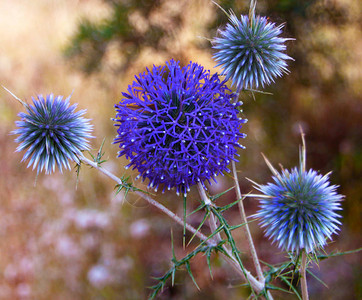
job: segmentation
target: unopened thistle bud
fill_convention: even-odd
[[[323,176],[312,170],[305,171],[305,150],[302,150],[300,166],[292,169],[290,171],[283,169],[281,173],[274,169],[267,159],[266,161],[273,174],[273,182],[265,185],[255,184],[255,188],[263,194],[260,198],[260,208],[255,217],[259,218],[266,235],[281,248],[288,251],[293,251],[300,252],[303,248],[307,253],[313,251],[318,248],[323,248],[326,244],[328,239],[339,230],[340,221],[337,219],[341,217],[337,211],[342,209],[340,201],[344,198],[336,192],[337,186],[329,184],[329,174]]]
[[[16,151],[21,151],[27,149],[23,157],[22,161],[29,159],[28,167],[33,165],[33,169],[37,168],[38,173],[44,170],[48,174],[55,171],[56,165],[62,173],[63,167],[70,169],[69,160],[79,163],[77,155],[81,154],[81,151],[89,149],[88,138],[91,138],[92,125],[89,124],[89,120],[82,117],[87,110],[81,110],[75,113],[76,105],[69,106],[70,96],[65,99],[61,96],[54,96],[51,94],[45,98],[41,95],[33,99],[33,105],[28,105],[22,102],[28,112],[19,112],[20,121],[16,121],[17,129],[11,133],[19,135],[15,141],[20,143]]]
[[[241,15],[240,21],[232,11],[229,16],[229,22],[224,29],[219,31],[220,36],[213,39],[213,48],[217,50],[213,58],[218,62],[217,66],[221,66],[222,70],[222,75],[226,75],[226,80],[232,79],[232,84],[236,86],[238,92],[244,89],[251,89],[270,84],[277,77],[281,77],[283,73],[288,73],[286,60],[293,59],[283,52],[286,50],[285,41],[290,39],[280,37],[283,25],[276,26],[275,23],[270,22],[266,17],[254,16],[250,19],[245,15]]]

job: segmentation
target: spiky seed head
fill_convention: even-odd
[[[260,191],[263,195],[260,199],[260,208],[255,217],[259,218],[266,235],[281,248],[288,251],[293,251],[300,252],[303,248],[308,253],[325,246],[328,239],[339,230],[340,221],[337,219],[341,217],[336,211],[341,210],[341,202],[343,196],[336,193],[337,186],[329,184],[329,174],[322,176],[313,170],[305,171],[301,163],[301,167],[290,170],[284,170],[280,173],[273,168],[273,178],[274,182],[263,185],[256,184],[255,188]]]
[[[119,143],[120,150],[119,156],[125,155],[130,161],[128,166],[137,169],[143,179],[149,179],[149,186],[157,189],[158,185],[163,185],[163,190],[176,187],[178,192],[186,194],[192,184],[213,178],[224,171],[229,171],[227,166],[237,153],[237,148],[243,147],[237,142],[246,135],[239,132],[246,120],[238,117],[238,106],[242,103],[232,103],[236,97],[219,78],[217,74],[212,75],[200,65],[190,62],[186,67],[181,67],[178,62],[173,60],[166,62],[166,66],[153,66],[152,70],[141,73],[123,95],[123,99],[115,106],[117,112],[115,120],[118,134],[113,143]]]
[[[17,129],[11,133],[19,135],[15,141],[21,144],[17,148],[17,152],[27,149],[23,157],[22,161],[29,159],[28,167],[33,165],[33,171],[36,166],[38,173],[44,170],[47,175],[55,171],[56,165],[62,173],[63,167],[70,169],[69,160],[79,163],[77,155],[81,154],[81,151],[89,149],[89,144],[87,139],[91,137],[92,125],[89,124],[89,120],[82,117],[85,114],[86,110],[75,111],[77,104],[69,106],[70,96],[65,99],[61,96],[56,96],[49,94],[44,98],[41,94],[36,98],[32,97],[33,105],[25,105],[27,112],[22,112],[18,114],[22,121],[16,121]]]
[[[222,70],[222,75],[226,75],[226,80],[232,79],[232,84],[236,86],[238,92],[244,89],[256,89],[260,86],[268,85],[275,80],[276,77],[281,77],[283,74],[288,72],[286,60],[293,59],[283,52],[287,49],[284,42],[291,39],[279,37],[281,36],[283,25],[276,26],[275,23],[270,22],[266,17],[254,16],[250,19],[245,15],[241,15],[240,21],[232,11],[229,16],[229,22],[224,29],[219,31],[219,37],[214,38],[213,43],[213,47],[216,51],[213,57],[218,62],[217,66],[221,66]]]

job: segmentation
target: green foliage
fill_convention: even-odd
[[[103,156],[104,156],[105,152],[103,152],[103,147],[105,142],[105,138],[104,138],[100,147],[98,151],[96,156],[94,156],[90,151],[89,153],[93,159],[93,161],[97,163],[99,165],[100,165],[107,161],[108,160],[102,160]]]
[[[111,8],[111,14],[109,17],[97,22],[85,18],[79,23],[78,28],[65,50],[65,55],[70,58],[75,62],[79,63],[79,66],[84,72],[89,74],[100,69],[102,65],[104,56],[113,41],[117,44],[120,56],[123,56],[125,63],[119,66],[119,71],[127,69],[129,62],[138,55],[143,47],[150,47],[161,50],[163,45],[160,43],[165,31],[159,25],[149,24],[144,32],[140,32],[135,25],[130,19],[131,15],[136,13],[147,19],[159,6],[159,1],[149,1],[141,0],[127,1],[116,0],[112,1],[105,1]]]
[[[185,266],[190,276],[197,287],[198,287],[194,277],[193,278],[192,272],[190,266],[190,260],[200,253],[204,253],[206,255],[208,264],[210,263],[210,257],[213,250],[216,252],[221,250],[220,245],[213,247],[209,246],[202,243],[197,248],[181,259],[177,260],[173,252],[173,257],[171,261],[173,266],[161,277],[155,279],[159,281],[159,283],[151,287],[153,291],[149,297],[149,299],[154,299],[162,290],[165,285],[167,280],[171,277],[174,283],[175,272],[183,266]]]
[[[123,176],[120,178],[122,181],[122,183],[118,184],[115,186],[116,192],[116,194],[119,194],[122,190],[126,191],[124,193],[124,197],[126,197],[129,191],[135,191],[137,190],[142,191],[139,189],[135,188],[132,184],[128,182],[129,178],[129,176],[127,177]]]

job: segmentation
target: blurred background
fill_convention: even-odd
[[[2,89],[0,99],[0,299],[145,299],[151,290],[147,288],[157,282],[151,278],[163,275],[169,269],[171,256],[171,229],[173,233],[176,255],[179,259],[197,244],[192,243],[184,250],[182,246],[182,228],[137,197],[128,194],[126,203],[122,205],[122,195],[115,196],[113,182],[96,171],[83,166],[78,181],[75,170],[44,176],[26,168],[26,163],[20,163],[23,153],[15,153],[16,145],[10,132],[14,130],[18,112],[25,109]],[[110,118],[115,116],[114,106],[135,76],[154,64],[162,64],[173,57],[185,65],[191,60],[215,71],[210,41],[227,22],[225,14],[208,0],[107,0],[62,0],[10,1],[0,0],[0,82],[20,98],[30,102],[33,95],[53,93],[67,96],[73,92],[72,100],[81,109],[87,109],[95,129],[92,144],[95,154],[105,137],[105,167],[119,176],[126,175],[133,181],[137,174],[123,168],[127,161],[117,157],[117,146],[110,144],[117,133]],[[338,191],[346,196],[343,206],[343,227],[325,252],[352,250],[361,246],[362,140],[361,70],[362,66],[361,2],[357,0],[259,0],[256,13],[268,16],[272,22],[285,24],[284,36],[296,38],[288,43],[288,54],[295,59],[289,67],[291,73],[264,90],[273,95],[243,93],[244,113],[249,120],[243,130],[249,136],[241,142],[248,148],[240,151],[239,180],[244,193],[251,191],[252,187],[245,177],[260,183],[270,182],[270,173],[261,156],[262,151],[276,167],[279,163],[288,169],[298,164],[298,147],[301,143],[299,125],[306,134],[308,165],[324,174],[332,170],[331,183],[340,185]],[[175,285],[168,284],[158,299],[245,299],[248,293],[233,270],[218,257],[213,257],[213,280],[209,274],[205,257],[200,256],[193,260],[191,267],[201,291],[195,287],[185,271],[177,273]],[[361,259],[358,253],[322,261],[311,269],[327,286],[310,277],[309,287],[311,299],[358,299],[361,295]],[[261,260],[271,263],[282,262],[287,256],[269,243],[256,223],[252,223],[251,228]],[[171,192],[154,196],[177,214],[182,215],[182,199]],[[218,1],[226,10],[233,9],[237,15],[248,13],[248,1]],[[233,185],[231,177],[225,176],[210,188],[210,193],[218,193]],[[188,198],[188,212],[198,206],[198,193],[193,189]],[[232,225],[241,223],[237,210],[231,210],[224,215]],[[234,235],[241,250],[247,251],[243,230],[237,230]],[[248,216],[256,212],[257,201],[249,198],[245,203]],[[231,191],[217,201],[221,206],[234,201],[236,195]],[[201,220],[202,214],[189,216],[188,221],[196,227]],[[297,299],[292,295],[275,293],[275,299]],[[147,183],[135,181],[136,187],[145,188]],[[245,255],[244,260],[248,267],[253,268]]]

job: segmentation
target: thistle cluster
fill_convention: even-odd
[[[148,181],[148,186],[156,190],[161,186],[163,192],[167,189],[176,188],[177,194],[184,193],[185,200],[191,186],[200,183],[215,181],[217,176],[230,171],[228,167],[231,161],[237,161],[239,148],[245,148],[238,142],[247,135],[241,133],[242,127],[247,121],[240,116],[242,102],[238,101],[239,91],[263,87],[288,72],[287,61],[293,59],[285,54],[287,38],[281,37],[283,25],[277,26],[266,18],[254,14],[256,1],[251,1],[252,5],[249,16],[241,15],[239,20],[232,11],[229,15],[229,22],[213,41],[214,59],[222,70],[223,79],[193,61],[184,66],[172,59],[161,66],[155,66],[138,75],[123,94],[120,102],[115,105],[116,115],[113,120],[118,131],[113,143],[119,145],[118,158],[123,156],[130,161],[125,167],[135,169],[140,174],[136,177]],[[327,242],[339,229],[342,196],[336,192],[337,187],[329,183],[329,174],[323,176],[311,169],[306,172],[306,152],[303,138],[299,167],[279,172],[266,160],[273,175],[273,181],[264,185],[253,182],[255,187],[262,195],[255,195],[260,201],[259,211],[253,216],[259,219],[267,237],[280,248],[297,253],[304,252],[310,253],[325,246]],[[18,99],[25,107],[27,112],[18,114],[21,120],[16,122],[18,128],[12,132],[17,135],[18,151],[26,150],[22,160],[29,160],[28,164],[39,172],[52,173],[57,166],[61,172],[64,167],[70,169],[69,160],[78,163],[82,160],[115,180],[114,175],[99,166],[99,157],[90,162],[80,153],[90,148],[88,141],[91,137],[92,125],[83,117],[85,110],[76,111],[76,105],[70,105],[70,96],[65,98],[51,94],[45,97],[39,95],[30,106]],[[246,279],[252,288],[258,287],[258,294],[267,296],[269,292],[264,284],[265,278],[260,266],[248,227],[236,176],[235,179],[239,200],[218,210],[210,205],[200,226],[196,229],[187,224],[190,231],[202,237],[203,243],[182,260],[173,259],[174,266],[155,287],[155,294],[164,287],[164,283],[182,264],[189,270],[188,265],[190,259],[200,252],[208,254],[208,265],[212,250],[225,254]],[[258,280],[245,270],[231,233],[237,226],[228,225],[221,212],[239,203],[246,234],[258,276]],[[118,178],[117,191],[142,191],[135,188],[123,178]],[[210,227],[213,232],[208,238],[199,231],[211,212]],[[206,244],[218,236],[222,230],[228,239],[212,246]],[[179,222],[179,218],[154,200],[147,200]],[[98,267],[88,273],[91,282],[99,273],[108,271]],[[212,202],[199,184],[199,190],[205,206]],[[229,79],[236,88],[236,94],[226,85]],[[83,215],[83,220],[92,221],[88,214]],[[107,225],[107,220],[100,218],[100,224]],[[186,231],[186,209],[183,222]],[[232,251],[223,246],[227,241]],[[217,228],[214,215],[221,225]]]
[[[224,29],[219,31],[220,36],[213,39],[213,48],[217,50],[213,58],[218,62],[217,66],[221,66],[222,70],[222,75],[226,75],[226,80],[232,79],[232,84],[236,86],[237,90],[258,88],[260,86],[269,85],[277,77],[281,77],[283,73],[288,73],[286,60],[293,59],[284,53],[286,47],[284,43],[289,39],[280,37],[283,25],[276,26],[275,23],[269,22],[267,18],[253,15],[250,19],[245,15],[241,15],[240,21],[232,11],[229,16],[229,22]]]
[[[17,152],[27,149],[23,157],[22,161],[29,159],[28,167],[33,165],[33,170],[37,167],[38,173],[44,170],[48,174],[54,172],[56,165],[62,173],[63,167],[70,169],[69,160],[79,163],[78,155],[80,155],[82,150],[89,150],[89,144],[87,139],[91,137],[92,125],[89,124],[89,120],[82,117],[87,110],[82,110],[75,112],[77,105],[69,105],[70,96],[65,99],[61,96],[55,96],[51,94],[44,97],[40,95],[36,98],[32,98],[33,105],[24,104],[27,111],[19,113],[20,121],[15,121],[18,128],[11,133],[19,135],[15,141],[21,144],[16,149]]]
[[[200,181],[209,180],[225,171],[230,171],[227,167],[231,160],[235,160],[238,148],[242,148],[238,141],[246,135],[239,132],[246,120],[238,116],[239,111],[236,107],[242,103],[235,103],[236,95],[229,90],[224,81],[221,81],[217,74],[212,75],[200,65],[190,62],[186,67],[181,67],[178,62],[171,60],[164,66],[155,66],[150,70],[140,74],[128,89],[120,103],[115,106],[117,113],[115,120],[118,134],[114,141],[120,145],[119,157],[125,155],[130,161],[127,167],[137,169],[143,179],[149,178],[149,186],[157,189],[158,185],[163,185],[163,190],[176,187],[177,191],[186,194],[190,186]]]

